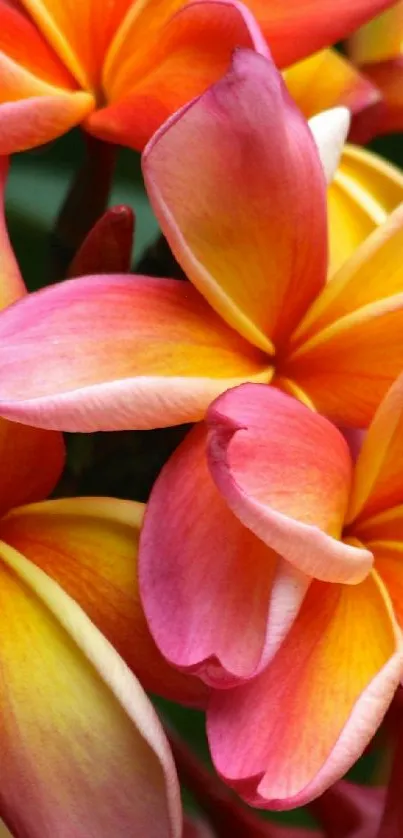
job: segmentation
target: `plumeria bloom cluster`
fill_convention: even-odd
[[[305,830],[262,824],[202,778],[197,788],[211,820],[183,818],[176,769],[166,734],[144,690],[206,711],[208,740],[217,775],[247,803],[261,809],[289,809],[318,798],[319,838],[389,838],[403,817],[399,798],[401,737],[387,794],[338,782],[372,740],[403,678],[403,175],[376,155],[345,142],[352,122],[353,137],[363,139],[381,124],[395,128],[393,102],[376,62],[394,63],[402,3],[375,0],[315,0],[192,0],[111,0],[0,0],[0,453],[0,594],[4,624],[0,640],[0,730],[3,770],[0,782],[0,818],[16,838],[222,838],[238,817],[245,834],[262,838],[307,838]],[[27,295],[9,240],[3,210],[8,155],[51,141],[78,124],[97,140],[141,150],[144,181],[152,208],[184,279],[129,274],[132,216],[124,211],[100,219],[70,268],[69,279]],[[67,497],[60,480],[66,455],[61,432],[149,430],[185,423],[195,425],[161,470],[147,504],[107,497]],[[328,46],[363,26],[351,39],[351,56],[358,65],[377,65],[366,76]],[[116,221],[124,232],[115,241],[110,225]]]

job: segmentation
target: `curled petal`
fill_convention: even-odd
[[[156,19],[150,19],[153,10],[156,18],[172,3],[155,5],[148,3],[140,14],[134,15],[132,31],[126,33],[120,49],[112,52],[105,66],[104,81],[108,102],[106,107],[93,113],[86,122],[86,128],[103,139],[122,143],[140,150],[165,120],[193,98],[201,94],[227,71],[234,47],[250,47],[266,55],[267,46],[254,18],[243,4],[226,0],[198,1],[187,5],[167,20],[161,22],[161,29],[156,28]]]
[[[364,578],[372,565],[372,556],[368,551],[340,542],[350,488],[352,465],[347,445],[340,432],[325,419],[297,401],[272,387],[245,384],[224,394],[212,404],[206,417],[210,429],[209,452],[210,469],[216,483],[231,508],[245,526],[249,527],[269,546],[309,576],[329,581],[355,583]]]
[[[189,704],[204,705],[206,691],[196,679],[184,676],[169,666],[159,653],[150,635],[139,598],[137,578],[137,548],[143,509],[141,504],[107,498],[78,498],[49,501],[16,509],[0,521],[0,538],[22,553],[34,564],[55,580],[84,610],[91,620],[119,653],[148,691],[159,693],[170,699]]]
[[[202,425],[192,431],[165,466],[155,484],[148,505],[141,537],[139,567],[142,600],[150,628],[165,657],[175,665],[196,673],[214,687],[225,687],[256,674],[273,654],[283,638],[299,607],[307,586],[307,580],[290,568],[234,516],[217,490],[208,470],[206,458],[207,429]]]
[[[312,132],[317,147],[324,171],[326,180],[329,185],[332,181],[339,164],[345,141],[349,130],[351,118],[349,110],[343,106],[338,106],[322,112],[318,113],[309,120],[309,126]]]
[[[214,763],[220,774],[248,802],[260,808],[286,809],[302,805],[322,793],[351,767],[371,739],[391,701],[403,671],[403,654],[399,647],[391,607],[383,588],[374,573],[357,586],[350,586],[313,582],[298,616],[274,660],[260,676],[237,689],[214,694],[209,708],[208,733]]]
[[[151,141],[144,152],[143,169],[147,187],[154,210],[172,249],[187,275],[225,320],[249,340],[270,354],[274,351],[273,342],[294,326],[324,283],[326,266],[325,195],[323,174],[311,133],[288,93],[276,68],[268,59],[249,50],[239,50],[234,54],[231,71],[205,94],[171,119]]]
[[[0,155],[6,155],[50,142],[81,122],[94,106],[94,100],[90,94],[80,92],[68,94],[60,93],[33,97],[13,101],[0,105]],[[0,56],[0,73],[2,61]]]
[[[77,605],[53,580],[14,549],[1,542],[0,592],[2,613],[0,700],[2,708],[0,727],[3,773],[0,795],[0,814],[13,833],[40,838],[91,836],[125,838],[135,830],[152,838],[179,838],[181,831],[179,790],[172,758],[160,724],[142,688],[117,654]]]
[[[222,322],[189,283],[172,280],[116,275],[91,277],[68,281],[33,294],[4,312],[0,320],[0,415],[37,426],[75,431],[111,430],[158,427],[201,419],[208,405],[216,395],[239,381],[256,377],[260,380],[270,380],[268,360]]]

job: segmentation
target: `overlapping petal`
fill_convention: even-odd
[[[207,682],[219,688],[255,675],[278,647],[299,608],[308,581],[290,568],[234,516],[216,488],[208,470],[206,455],[207,429],[202,425],[192,431],[165,466],[154,487],[148,505],[141,537],[139,573],[142,599],[149,625],[159,647],[170,661],[178,666],[198,673]]]
[[[217,485],[236,515],[268,545],[309,576],[336,582],[356,582],[364,578],[372,564],[371,553],[340,541],[350,487],[352,466],[348,446],[339,431],[326,420],[292,398],[271,387],[245,384],[222,395],[209,408],[207,419],[210,428],[209,457],[211,471]]]
[[[361,243],[367,239],[374,229],[385,222],[388,216],[403,200],[403,177],[399,169],[372,152],[357,146],[347,145],[344,149],[339,168],[328,190],[328,216],[330,259],[329,275],[333,275],[337,269],[352,255]]]
[[[357,30],[349,40],[349,54],[357,64],[370,64],[374,62],[380,62],[395,58],[401,51],[401,41],[403,29],[403,4],[399,1],[392,4],[390,9],[379,15],[375,16],[364,25]]]
[[[366,518],[403,504],[403,377],[399,376],[380,405],[364,439],[356,465],[347,521],[351,522],[358,518]]]
[[[390,605],[384,590],[374,573],[357,586],[341,586],[313,581],[299,615],[273,662],[258,678],[233,690],[214,694],[209,710],[208,731],[213,760],[219,772],[248,802],[258,807],[283,809],[301,805],[324,791],[349,768],[362,752],[378,726],[393,696],[403,670],[403,653],[399,648]]]
[[[205,702],[206,691],[196,679],[184,676],[168,665],[157,649],[150,635],[139,598],[137,578],[137,546],[143,511],[142,504],[106,498],[79,498],[44,502],[16,509],[0,521],[0,538],[24,555],[34,564],[52,578],[81,606],[92,621],[120,654],[147,690],[159,693],[168,698],[186,703],[201,705]]]
[[[267,54],[267,47],[259,28],[247,8],[240,4],[223,0],[201,1],[186,5],[166,21],[159,19],[174,3],[163,4],[147,3],[133,21],[133,30],[126,34],[120,49],[113,49],[113,57],[106,62],[104,85],[109,105],[92,113],[84,124],[88,130],[103,139],[122,143],[141,150],[152,135],[169,116],[205,90],[227,71],[234,47],[251,47],[262,53]]]
[[[208,405],[215,396],[234,383],[256,377],[260,380],[270,380],[268,360],[222,322],[187,282],[119,275],[91,277],[72,280],[31,295],[18,305],[5,311],[0,320],[0,361],[2,385],[0,413],[8,418],[44,427],[84,431],[156,427],[201,419]]]
[[[202,97],[174,117],[153,139],[144,153],[143,170],[151,202],[170,245],[188,276],[225,320],[256,345],[269,352],[273,351],[272,342],[297,322],[324,283],[326,270],[325,195],[323,174],[310,131],[288,94],[276,69],[267,59],[250,51],[241,50],[235,53],[231,71]]]
[[[329,282],[297,329],[292,341],[295,347],[284,362],[279,364],[281,374],[298,382],[318,410],[337,423],[359,427],[367,427],[378,405],[403,366],[403,277],[400,257],[403,238],[403,207],[399,206],[390,216],[382,227],[375,231]]]
[[[135,832],[157,838],[179,838],[181,831],[180,799],[174,766],[168,745],[156,716],[141,687],[116,653],[78,606],[58,585],[16,551],[1,542],[0,594],[3,628],[1,632],[0,737],[2,744],[2,780],[0,794],[0,814],[14,834],[25,834],[35,838],[64,838],[126,836]]]
[[[401,54],[393,60],[367,65],[363,69],[368,79],[379,88],[383,98],[384,104],[380,117],[377,130],[379,134],[394,132],[399,132],[403,130],[403,105],[402,86],[403,64],[403,56]]]
[[[347,0],[341,0],[338,5],[336,15],[333,0],[287,0],[286,4],[283,0],[248,0],[248,4],[259,22],[267,39],[277,65],[286,66],[346,36],[367,20],[391,6],[395,0],[355,0],[353,4]]]
[[[309,118],[322,111],[338,105],[343,105],[351,111],[353,118],[353,127],[352,131],[355,141],[364,141],[371,135],[380,111],[381,95],[378,89],[345,58],[333,49],[326,49],[312,55],[288,68],[283,74],[289,91],[306,117]]]

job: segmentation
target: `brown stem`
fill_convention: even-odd
[[[51,243],[52,251],[53,273],[54,279],[64,278],[67,269],[78,249],[95,223],[105,211],[109,197],[115,166],[118,147],[100,140],[88,134],[84,135],[86,147],[85,158],[75,177],[66,197],[57,220]]]

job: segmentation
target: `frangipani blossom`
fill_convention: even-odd
[[[364,749],[380,723],[403,674],[402,525],[403,493],[403,381],[400,377],[382,402],[368,431],[355,467],[343,435],[327,420],[284,393],[258,384],[246,384],[225,393],[212,404],[207,415],[208,436],[200,427],[192,431],[159,476],[149,502],[140,545],[140,577],[142,598],[150,627],[161,649],[177,666],[187,664],[179,646],[187,636],[196,650],[195,626],[188,618],[192,605],[200,634],[199,649],[210,639],[210,658],[222,656],[224,635],[233,660],[242,655],[244,684],[213,691],[208,708],[208,737],[217,772],[249,803],[262,808],[290,808],[304,804],[324,791],[348,770]],[[283,587],[282,599],[272,582],[274,570],[284,561],[313,578],[295,618],[295,589]],[[242,527],[248,535],[238,539],[237,566],[229,567],[230,536]],[[284,639],[271,661],[265,650],[277,641],[280,626]],[[177,606],[170,640],[164,640],[162,630]],[[249,631],[250,657],[246,657],[244,631]],[[211,640],[209,626],[216,620],[215,640]],[[261,605],[262,585],[271,589]],[[197,577],[199,604],[194,605]],[[190,591],[193,603],[183,602]],[[249,606],[250,622],[243,618]],[[230,686],[217,680],[214,686]]]
[[[289,96],[278,71],[269,60],[247,49],[235,53],[231,71],[216,85],[169,121],[149,144],[144,156],[144,171],[151,202],[173,252],[192,283],[127,275],[85,277],[47,288],[4,312],[0,320],[0,414],[19,422],[72,431],[113,430],[162,426],[201,420],[211,400],[229,387],[248,380],[271,383],[292,393],[344,425],[367,426],[381,398],[403,365],[403,271],[399,254],[403,238],[403,208],[396,209],[327,283],[326,183],[312,132],[316,137],[326,173],[331,179],[348,125],[347,112],[339,109],[314,119],[311,130]]]
[[[364,77],[371,83],[377,86],[382,95],[384,103],[377,120],[377,133],[385,133],[403,130],[403,52],[402,48],[403,38],[403,2],[399,1],[392,8],[358,30],[349,42],[349,53],[353,61],[359,66]]]
[[[0,734],[2,761],[0,816],[15,835],[33,838],[82,838],[110,838],[137,833],[158,838],[181,838],[181,813],[176,776],[171,753],[155,714],[139,683],[118,654],[117,649],[148,687],[186,701],[203,704],[205,689],[190,679],[178,681],[151,639],[139,601],[136,574],[136,551],[143,508],[139,504],[105,498],[86,498],[44,501],[57,482],[65,460],[62,435],[0,420],[0,608],[2,627],[0,634]],[[25,292],[7,236],[0,207],[1,266],[0,299],[3,306]],[[6,165],[3,159],[0,176],[4,183]]]
[[[216,0],[187,3],[182,0],[112,0],[106,7],[95,0],[0,0],[0,153],[4,155],[49,141],[79,123],[100,138],[140,148],[167,117],[221,76],[227,68],[232,50],[237,46],[252,46],[264,53],[265,43],[248,9],[239,4]],[[372,16],[390,6],[394,0],[340,0],[336,15],[329,0],[251,0],[249,7],[256,16],[278,63],[284,66],[348,34]]]

